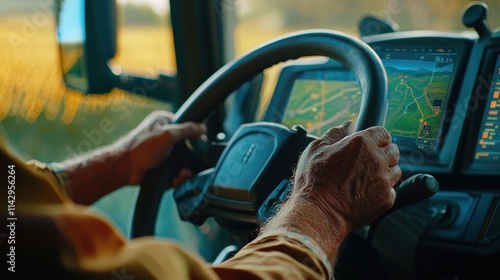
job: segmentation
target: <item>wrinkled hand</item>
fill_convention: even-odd
[[[352,122],[348,122],[339,127],[335,127],[326,132],[322,137],[312,142],[302,154],[295,171],[295,183],[293,192],[294,196],[304,197],[313,204],[317,205],[332,221],[343,223],[347,230],[357,229],[373,221],[393,205],[396,195],[393,188],[401,177],[401,170],[397,164],[399,160],[399,151],[396,145],[391,142],[391,137],[388,131],[382,127],[374,127],[351,134]]]
[[[157,167],[168,158],[175,144],[180,141],[186,139],[195,139],[206,133],[207,129],[205,125],[189,122],[178,124],[171,124],[174,114],[164,111],[155,111],[150,114],[132,131],[117,143],[121,148],[125,150],[126,157],[130,165],[130,175],[129,184],[133,185],[140,183],[146,172]],[[182,171],[180,175],[187,175],[186,171]]]

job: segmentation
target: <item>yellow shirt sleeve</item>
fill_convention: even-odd
[[[173,243],[151,237],[138,238],[128,241],[104,218],[87,210],[88,208],[73,203],[50,171],[42,166],[35,164],[35,168],[21,161],[10,153],[4,140],[0,137],[0,168],[5,170],[11,165],[15,172],[13,184],[15,193],[14,207],[8,207],[7,199],[3,199],[0,203],[1,209],[11,209],[13,213],[2,211],[1,219],[16,218],[7,221],[14,224],[14,235],[15,243],[7,245],[6,251],[14,254],[14,273],[14,279],[25,276],[34,276],[38,279],[137,279],[173,279],[177,280],[190,279],[327,279],[331,277],[331,268],[314,243],[298,233],[288,230],[261,235],[242,249],[232,258],[218,266],[213,266]]]

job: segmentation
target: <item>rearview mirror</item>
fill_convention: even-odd
[[[109,60],[114,57],[116,50],[116,5],[114,0],[56,0],[57,39],[59,45],[62,73],[67,86],[87,94],[92,93],[108,93],[113,87],[117,78],[112,72],[108,64]]]

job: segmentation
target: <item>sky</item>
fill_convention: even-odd
[[[83,11],[83,0],[73,0],[71,1],[64,1],[65,5],[62,7],[63,11],[60,21],[60,28],[57,35],[60,42],[71,43],[84,41],[84,35],[85,29],[83,25],[83,13],[79,13],[76,11]],[[151,6],[158,14],[163,14],[169,9],[168,0],[118,0],[118,2],[123,3],[145,4]]]
[[[84,36],[85,31],[84,20],[84,16],[83,12],[84,8],[84,0],[73,0],[71,1],[65,1],[63,6],[61,8],[61,15],[60,22],[57,34],[59,42],[69,43],[82,42],[85,40]]]

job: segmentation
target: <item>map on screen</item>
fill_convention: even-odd
[[[456,48],[386,48],[377,52],[382,59],[388,76],[389,102],[389,108],[385,126],[390,132],[395,143],[423,149],[433,149],[440,132],[456,54]],[[356,78],[350,79],[343,78],[324,69],[322,74],[304,74],[295,80],[282,123],[289,126],[296,124],[304,126],[309,133],[319,136],[331,127],[340,124],[346,120],[356,121],[360,107],[361,91]]]
[[[283,122],[286,125],[292,126],[295,124],[299,124],[306,128],[307,131],[315,135],[320,135],[333,126],[338,125],[349,119],[356,122],[359,110],[361,98],[361,92],[357,81],[337,81],[303,80],[297,80],[294,85],[292,90],[292,94],[290,98]]]

